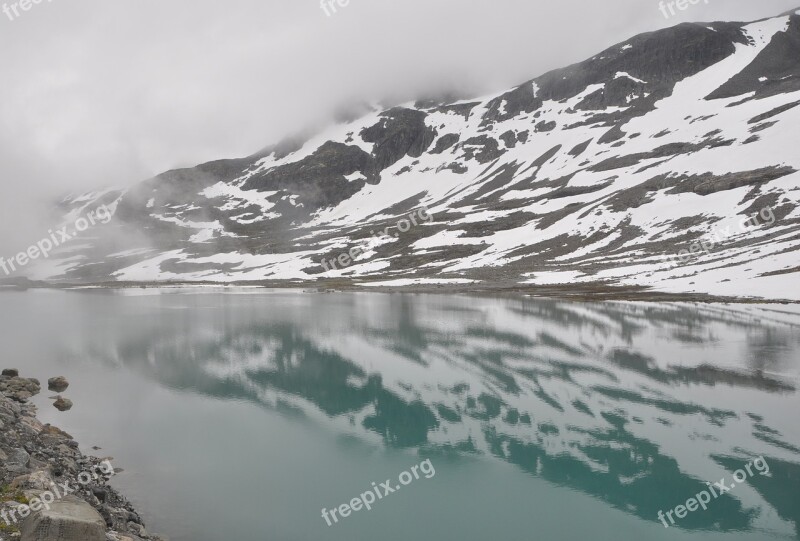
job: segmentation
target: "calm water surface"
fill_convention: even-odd
[[[180,290],[157,293],[149,290],[132,292],[0,292],[0,366],[20,368],[28,377],[68,376],[74,410],[61,414],[51,407],[47,392],[36,398],[43,419],[69,431],[87,450],[96,445],[126,471],[113,480],[145,515],[150,530],[167,534],[175,541],[458,540],[800,540],[800,310],[791,307],[615,303],[587,304],[544,300],[392,295]],[[755,475],[667,530],[657,519],[658,510],[668,511],[760,455],[769,464],[769,475]],[[329,528],[320,509],[336,507],[428,458],[436,476],[420,479]]]

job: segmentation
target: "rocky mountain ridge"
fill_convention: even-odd
[[[61,203],[67,223],[101,202],[115,209],[114,220],[87,233],[86,241],[65,246],[30,277],[71,283],[192,282],[274,282],[309,285],[323,279],[364,286],[394,287],[433,284],[470,288],[489,283],[525,286],[642,286],[662,292],[800,300],[800,293],[788,286],[800,269],[800,158],[796,150],[796,125],[800,115],[800,16],[799,10],[761,21],[684,24],[634,37],[575,65],[547,73],[507,91],[472,100],[410,103],[384,110],[372,109],[308,137],[291,139],[246,158],[220,161],[168,172],[130,188],[71,197]],[[406,229],[404,219],[423,208],[433,219]],[[337,260],[344,253],[350,263],[327,271],[322,262]]]

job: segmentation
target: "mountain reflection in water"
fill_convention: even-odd
[[[796,422],[798,374],[800,370],[800,317],[778,308],[679,304],[583,303],[525,299],[506,300],[457,297],[382,295],[304,295],[279,293],[260,296],[223,296],[188,307],[179,302],[180,296],[164,296],[161,314],[120,327],[109,324],[104,337],[77,355],[91,355],[102,362],[119,363],[167,386],[220,398],[250,400],[302,421],[336,426],[336,431],[400,448],[416,448],[425,456],[470,454],[507,461],[526,473],[588,494],[618,509],[653,522],[658,511],[671,509],[760,455],[769,463],[770,475],[752,477],[746,486],[718,498],[707,512],[690,513],[679,525],[685,529],[726,531],[758,529],[768,513],[790,523],[800,539],[800,423]]]

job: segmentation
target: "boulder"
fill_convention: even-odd
[[[100,514],[89,504],[72,496],[67,496],[50,504],[48,509],[43,509],[34,512],[22,521],[20,528],[21,536],[20,541],[106,541],[105,528],[105,522]]]
[[[5,462],[5,467],[8,472],[19,474],[28,472],[28,467],[30,463],[30,456],[26,450],[21,448],[19,448],[12,451],[10,457]]]
[[[144,526],[134,522],[128,522],[128,531],[140,537],[149,537],[147,532]]]
[[[40,433],[44,426],[39,420],[34,417],[22,417],[19,422],[21,428],[30,434],[35,435]]]
[[[48,472],[44,470],[38,470],[28,475],[23,475],[13,479],[10,485],[14,490],[35,490],[44,491],[50,489],[54,481]]]
[[[59,393],[63,392],[69,387],[69,383],[67,379],[61,375],[57,377],[51,378],[48,381],[48,390]]]
[[[54,407],[60,411],[66,411],[70,410],[73,406],[72,401],[59,396],[54,403]]]
[[[18,377],[20,372],[16,369],[4,369],[1,374],[2,376],[13,377]]]
[[[41,437],[46,440],[48,439],[58,441],[68,440],[72,440],[74,438],[70,435],[57,427],[47,424],[42,426],[40,433]]]
[[[0,415],[5,415],[7,419],[12,421],[22,412],[20,405],[15,402],[0,395]]]

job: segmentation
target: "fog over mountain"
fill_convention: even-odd
[[[237,1],[225,4],[203,0],[160,2],[149,0],[121,3],[86,0],[78,3],[57,1],[38,4],[12,21],[2,15],[0,38],[5,78],[0,86],[0,165],[4,180],[0,211],[0,251],[10,255],[45,236],[56,218],[44,212],[52,198],[61,193],[108,185],[126,186],[167,170],[228,156],[246,156],[304,126],[317,124],[343,104],[361,100],[413,98],[449,90],[471,96],[509,87],[542,72],[578,61],[628,36],[689,20],[751,20],[794,8],[792,1],[714,1],[692,7],[666,20],[655,2],[620,0],[598,3],[579,1],[538,3],[504,0],[490,3],[410,0],[401,3],[385,1],[356,2],[327,18],[317,2]]]
[[[77,193],[61,201],[65,240],[76,230],[82,237],[51,250],[51,258],[19,273],[32,278],[71,284],[142,284],[176,282],[340,287],[447,287],[546,294],[552,286],[570,295],[687,295],[694,300],[715,297],[800,300],[792,282],[800,266],[797,238],[800,231],[800,162],[795,151],[800,99],[800,8],[773,17],[747,22],[686,23],[633,36],[596,52],[584,61],[546,72],[513,87],[472,98],[449,94],[397,103],[366,103],[341,112],[332,122],[295,133],[244,158],[230,157],[169,171],[129,187]],[[93,214],[103,209],[99,225]]]
[[[0,85],[0,345],[0,541],[296,541],[537,539],[543,541],[800,541],[800,425],[792,414],[800,405],[800,0],[561,0],[547,3],[513,0],[0,0],[0,48],[5,76]]]

